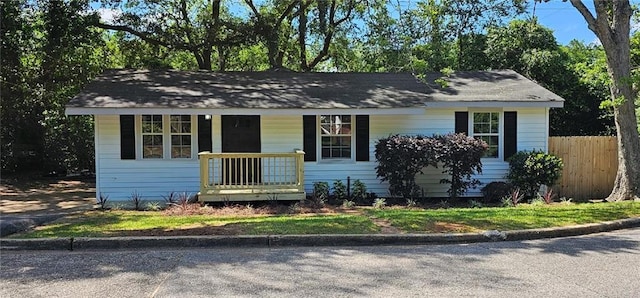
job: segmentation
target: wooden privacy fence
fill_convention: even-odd
[[[563,159],[564,166],[562,176],[554,189],[559,196],[581,200],[596,198],[604,198],[608,196],[612,190],[618,166],[617,153],[617,144],[616,137],[606,136],[583,136],[578,137],[549,137],[549,152]]]

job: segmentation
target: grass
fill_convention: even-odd
[[[130,235],[136,236],[151,235],[197,235],[232,234],[255,235],[278,234],[351,234],[380,233],[380,228],[372,219],[385,221],[401,231],[407,233],[477,232],[487,230],[512,230],[576,225],[634,217],[640,217],[640,202],[537,205],[521,205],[509,208],[481,208],[423,209],[391,208],[380,209],[366,208],[358,209],[361,214],[271,215],[225,216],[213,215],[166,215],[161,212],[115,211],[105,212],[93,211],[77,216],[63,218],[29,232],[12,236],[22,238],[65,237],[104,237]]]
[[[250,235],[265,234],[316,234],[320,233],[341,234],[355,234],[374,233],[379,230],[366,216],[358,215],[317,215],[313,216],[291,215],[234,217],[226,216],[196,215],[168,216],[158,212],[115,211],[107,212],[100,212],[92,211],[79,216],[67,217],[24,234],[15,235],[22,238],[63,237],[103,237],[129,235],[136,231],[135,235],[145,235],[143,231],[151,231],[157,232],[182,230],[183,234],[196,235],[188,230],[203,231],[215,229],[227,229],[227,234],[246,234]]]
[[[615,203],[575,204],[561,205],[521,205],[517,207],[495,208],[460,208],[429,210],[388,209],[380,210],[368,209],[367,213],[371,216],[389,221],[392,225],[406,232],[476,232],[488,230],[511,230],[556,227],[592,223],[640,216],[640,202],[627,201]]]

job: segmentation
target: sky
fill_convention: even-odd
[[[587,43],[599,43],[594,33],[589,30],[586,22],[583,17],[568,1],[564,2],[561,0],[550,0],[549,2],[543,3],[538,3],[535,6],[535,16],[537,16],[539,24],[549,28],[553,31],[558,43],[562,45],[568,44],[571,40],[575,39]],[[583,2],[593,13],[593,1],[585,0]],[[528,12],[529,16],[533,15],[534,7],[533,3],[530,2]],[[640,23],[632,23],[633,29],[640,30]],[[632,0],[631,4],[640,4],[640,0]]]

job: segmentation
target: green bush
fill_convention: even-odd
[[[462,134],[435,135],[431,137],[417,136],[402,136],[394,135],[377,141],[375,151],[375,156],[378,163],[376,170],[377,177],[384,181],[389,181],[389,193],[394,196],[400,195],[404,198],[416,198],[421,189],[415,182],[415,176],[428,166],[436,167],[440,163],[443,167],[443,173],[448,174],[449,178],[443,179],[439,182],[451,184],[448,193],[453,198],[463,195],[470,187],[474,187],[480,182],[470,176],[476,173],[481,173],[482,168],[481,159],[488,147],[485,142]]]
[[[516,187],[521,189],[526,198],[533,198],[541,185],[553,186],[560,177],[563,166],[562,160],[558,157],[541,151],[521,151],[513,155],[509,160],[509,170],[506,178]]]
[[[336,200],[342,200],[347,198],[347,186],[340,180],[335,180],[333,183],[333,194]]]
[[[433,139],[422,136],[405,136],[394,135],[378,140],[375,147],[375,157],[377,161],[376,171],[377,177],[383,181],[388,181],[390,194],[394,196],[401,196],[404,198],[413,198],[419,191],[419,187],[415,181],[415,176],[422,171],[424,167],[429,165],[436,166],[436,153]]]
[[[353,181],[352,194],[352,198],[359,201],[367,198],[367,188],[365,184],[361,180],[357,179]]]
[[[438,144],[438,161],[443,165],[443,173],[448,174],[450,178],[442,179],[439,183],[450,184],[448,192],[450,198],[456,198],[465,193],[470,188],[474,188],[481,182],[477,179],[473,179],[471,176],[476,173],[482,173],[482,167],[481,158],[488,149],[488,145],[482,140],[469,137],[464,134],[456,134],[452,133],[444,135],[434,136]]]
[[[484,203],[497,203],[501,202],[502,198],[503,198],[509,195],[513,189],[513,184],[499,181],[495,181],[488,184],[481,189],[484,199]]]

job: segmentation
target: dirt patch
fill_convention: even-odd
[[[392,225],[388,220],[370,217],[372,218],[370,218],[374,224],[380,228],[380,232],[383,234],[399,234],[403,232],[399,229],[393,226]]]
[[[443,222],[435,222],[427,224],[427,231],[434,233],[457,233],[474,232],[478,231],[475,228],[467,225],[457,223]]]
[[[35,215],[49,213],[54,213],[87,210],[92,208],[95,203],[95,180],[55,179],[25,179],[20,180],[14,179],[3,179],[0,184],[0,214],[14,215],[31,214]]]

